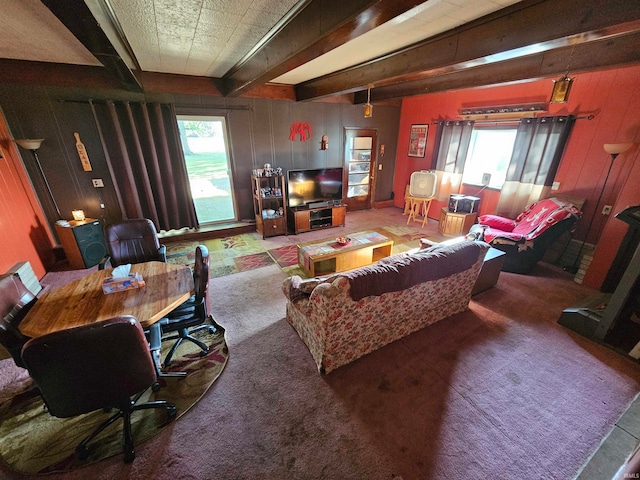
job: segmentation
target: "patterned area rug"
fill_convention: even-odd
[[[298,264],[297,251],[297,245],[289,245],[282,247],[278,248],[269,250],[268,253],[281,268],[291,267]]]
[[[209,250],[210,258],[210,278],[214,278],[271,265],[275,262],[288,276],[297,275],[305,277],[303,270],[298,266],[297,251],[296,245],[289,245],[268,250],[263,247],[261,235],[255,233],[251,233],[217,239],[207,240],[203,242]],[[418,247],[418,239],[425,237],[425,233],[410,226],[400,225],[393,225],[374,229],[378,232],[394,241],[393,254],[400,253]],[[167,261],[171,263],[192,266],[194,261],[195,249],[199,242],[195,241],[169,243],[167,247]]]
[[[8,397],[3,390],[0,397],[0,460],[15,471],[26,474],[42,474],[72,470],[115,455],[122,455],[122,420],[116,421],[97,436],[89,446],[89,459],[80,461],[75,454],[75,447],[111,414],[101,410],[80,416],[63,419],[51,416],[46,410],[40,396],[35,392],[25,370],[23,379],[14,383],[21,386]],[[223,371],[229,355],[222,326],[215,335],[205,331],[197,332],[201,339],[210,345],[210,352],[204,357],[200,357],[198,348],[192,342],[182,342],[168,371],[189,371],[187,378],[160,378],[160,390],[155,393],[148,389],[138,402],[157,399],[170,401],[178,407],[175,422],[200,399]],[[137,411],[132,414],[134,448],[158,433],[170,423],[164,410],[149,409]],[[163,356],[167,353],[173,342],[169,341],[162,344]]]
[[[217,239],[205,240],[204,245],[208,247],[210,258],[210,279],[274,264],[273,260],[265,250],[260,242],[261,237],[257,234],[251,233]],[[192,266],[195,258],[195,248],[200,242],[192,241],[171,243],[167,244],[167,262],[176,264]]]

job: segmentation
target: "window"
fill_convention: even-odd
[[[193,199],[199,224],[222,222],[236,219],[234,192],[231,179],[231,170],[226,141],[226,127],[224,117],[208,116],[193,116],[177,115],[178,125]]]
[[[501,189],[504,184],[518,128],[512,126],[504,127],[485,127],[476,125],[473,129],[463,174],[462,183],[481,185],[487,184],[491,188]]]

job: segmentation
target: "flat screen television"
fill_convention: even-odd
[[[293,170],[288,170],[287,197],[289,207],[310,206],[316,203],[321,203],[330,201],[336,204],[342,200],[343,184],[343,169],[339,167],[337,168],[327,168],[315,169]]]

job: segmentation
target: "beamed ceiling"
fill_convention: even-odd
[[[524,81],[640,63],[640,1],[632,0],[398,0],[106,0],[3,0],[3,33],[0,37],[0,81],[117,88],[132,92],[206,93],[228,97],[252,96],[303,101],[340,99],[364,104],[369,88],[372,103],[427,93]]]

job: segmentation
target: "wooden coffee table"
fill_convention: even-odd
[[[383,258],[391,255],[393,244],[392,240],[375,231],[366,231],[348,235],[351,240],[348,245],[341,245],[335,239],[328,239],[297,244],[298,263],[308,277],[312,278],[318,275],[322,275],[354,269],[371,264]]]

